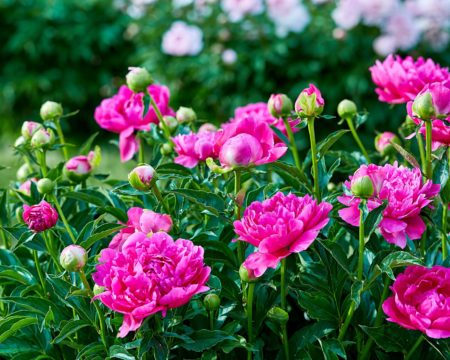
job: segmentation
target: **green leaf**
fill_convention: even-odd
[[[105,195],[98,191],[94,190],[89,190],[85,189],[83,190],[79,190],[75,192],[70,192],[63,194],[64,197],[73,199],[85,202],[90,203],[97,206],[102,207],[108,204],[109,202]]]
[[[17,282],[26,285],[32,285],[37,283],[37,282],[33,275],[26,269],[20,266],[8,266],[0,265],[0,279],[5,279]]]
[[[126,226],[119,224],[114,224],[106,223],[108,224],[103,224],[94,230],[92,235],[88,237],[85,241],[84,241],[79,244],[85,248],[85,249],[89,249],[94,243],[105,238],[114,233],[119,231],[119,230],[124,228]]]
[[[318,341],[322,349],[324,356],[326,360],[333,360],[338,359],[338,356],[344,359],[348,359],[347,358],[344,348],[342,344],[339,340],[335,339],[328,339],[321,341],[323,340],[318,339]]]
[[[438,161],[435,168],[433,172],[433,177],[432,182],[435,184],[439,184],[441,185],[441,189],[445,187],[449,178],[449,165],[447,160],[447,156],[445,156],[442,160]]]
[[[96,137],[98,136],[99,132],[96,132],[90,136],[82,145],[80,148],[80,154],[83,155],[88,155],[88,154],[92,147],[92,145]]]
[[[109,358],[111,359],[116,358],[114,359],[131,360],[135,360],[136,358],[126,350],[123,346],[118,345],[114,345],[110,347],[109,352]]]
[[[347,129],[343,129],[334,132],[327,136],[324,140],[320,141],[317,145],[318,159],[321,159],[336,142],[345,134],[351,131]]]
[[[418,162],[412,154],[411,154],[401,146],[393,142],[391,142],[391,144],[403,158],[413,166],[413,167],[421,169],[419,168],[421,168]]]
[[[3,343],[7,339],[15,334],[16,332],[25,327],[37,324],[38,322],[37,318],[33,317],[23,317],[19,319],[15,317],[10,317],[7,322],[0,322],[0,343]]]
[[[225,203],[223,199],[219,196],[215,194],[208,192],[200,190],[184,189],[175,189],[170,192],[185,198],[190,202],[195,204],[205,209],[218,216],[220,212],[223,212],[225,208]]]
[[[61,341],[65,339],[69,336],[75,333],[81,329],[87,326],[91,326],[93,325],[89,322],[85,320],[72,320],[68,322],[67,322],[61,330],[57,337],[54,338],[52,342],[56,344],[60,343]]]
[[[163,164],[158,166],[156,169],[159,178],[185,178],[189,177],[190,179],[192,176],[192,172],[188,169],[181,165],[173,163],[166,163],[168,164]]]
[[[291,354],[291,358],[297,358],[295,355],[301,350],[308,345],[313,343],[319,339],[320,339],[332,332],[336,329],[336,325],[332,322],[326,321],[319,321],[313,324],[305,326],[293,334],[289,340],[289,346]]]
[[[298,295],[297,300],[301,307],[305,309],[309,317],[320,320],[337,321],[338,317],[335,307],[331,298],[322,293],[316,292],[313,293],[305,291],[298,291]]]
[[[364,234],[366,241],[368,241],[373,233],[377,228],[382,219],[382,214],[385,209],[387,205],[387,201],[382,204],[370,212],[364,221]]]
[[[184,348],[189,351],[202,352],[226,340],[236,340],[236,338],[222,331],[214,331],[203,329],[189,335],[193,342],[180,343],[180,346]]]
[[[382,261],[380,265],[381,271],[386,273],[392,280],[395,280],[395,277],[393,273],[392,269],[399,267],[402,267],[412,265],[423,265],[422,260],[414,256],[407,252],[402,251],[398,251],[390,254],[385,257]]]
[[[407,351],[412,348],[413,345],[418,336],[418,332],[413,332],[413,331],[404,329],[394,324],[388,324],[383,326],[377,327],[371,327],[360,325],[360,328],[369,336],[373,339],[380,348],[387,352],[402,352]]]

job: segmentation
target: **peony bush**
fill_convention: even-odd
[[[171,103],[169,87],[154,83],[151,74],[143,68],[131,68],[117,94],[102,101],[93,113],[97,125],[111,135],[117,145],[116,160],[129,163],[131,172],[118,180],[98,171],[102,153],[94,134],[81,145],[71,144],[61,125],[77,114],[65,112],[61,104],[46,101],[40,110],[41,118],[23,122],[21,134],[13,146],[22,165],[17,172],[17,179],[0,192],[0,356],[7,359],[260,359],[270,357],[278,359],[438,359],[450,357],[450,265],[448,237],[449,179],[449,70],[430,59],[416,59],[390,55],[370,68],[378,100],[401,107],[405,117],[396,119],[399,131],[373,134],[373,147],[367,149],[358,134],[371,118],[349,99],[343,99],[336,110],[327,107],[327,89],[312,84],[298,91],[296,101],[275,89],[268,100],[242,105],[233,110],[234,115],[227,123],[207,122],[197,117],[195,109]],[[233,2],[222,2],[231,22],[263,12],[260,1]],[[339,141],[347,136],[360,150],[351,152]],[[300,150],[299,135],[303,132],[309,140],[306,151]],[[343,128],[327,134],[330,123],[339,123]],[[365,22],[377,14],[362,12]],[[175,48],[190,53],[197,49]]]

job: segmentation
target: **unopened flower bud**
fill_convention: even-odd
[[[127,85],[132,91],[136,93],[140,92],[144,92],[147,88],[149,86],[154,82],[149,72],[145,68],[139,67],[130,67],[127,76],[126,74],[126,79]]]
[[[418,117],[423,120],[430,120],[435,114],[435,109],[433,105],[432,95],[428,92],[424,92],[423,94],[420,94],[414,99],[412,107],[413,113]]]
[[[82,247],[78,245],[69,245],[61,251],[60,259],[60,263],[62,267],[66,270],[70,272],[77,272],[83,268],[86,263],[88,258],[86,250]]]
[[[44,121],[51,120],[58,118],[60,118],[63,114],[63,109],[61,105],[61,104],[51,101],[46,101],[41,107],[40,111],[40,115],[41,117]]]
[[[22,136],[19,136],[16,140],[14,144],[14,148],[15,146],[16,148],[21,146],[25,144],[26,143],[26,139]]]
[[[173,133],[176,129],[178,126],[178,121],[175,117],[167,115],[165,116],[163,116],[163,121],[171,133]],[[159,123],[159,127],[162,129],[163,128],[163,124],[161,123]]]
[[[213,132],[217,131],[217,127],[214,125],[210,123],[203,123],[205,124],[201,125],[198,131],[198,133],[205,132]]]
[[[220,305],[220,299],[218,295],[214,294],[209,294],[207,295],[206,295],[203,301],[205,307],[207,311],[215,311],[219,309]]]
[[[267,313],[267,317],[272,321],[277,323],[281,325],[285,325],[287,323],[289,319],[289,315],[286,311],[279,307],[272,307]]]
[[[310,118],[319,116],[322,112],[324,107],[324,100],[319,89],[312,84],[310,84],[309,87],[303,90],[298,97],[295,103],[295,110],[301,117],[305,117]]]
[[[166,156],[171,154],[173,151],[172,145],[168,143],[164,143],[161,147],[160,151],[162,155]]]
[[[231,167],[252,165],[256,161],[261,158],[263,151],[261,144],[254,136],[244,133],[242,133],[228,139],[223,145],[219,154],[219,159],[222,166]]]
[[[383,156],[386,156],[392,154],[395,150],[391,143],[395,143],[400,145],[400,140],[394,133],[390,132],[384,132],[382,133],[377,135],[375,139],[375,147],[378,152]]]
[[[129,173],[128,178],[130,185],[135,189],[141,191],[149,191],[152,186],[152,181],[155,175],[156,171],[152,166],[145,164],[135,168]]]
[[[94,296],[96,296],[100,294],[105,291],[105,288],[102,286],[95,284],[93,288],[93,292]]]
[[[269,99],[268,104],[268,109],[272,116],[276,117],[277,118],[288,115],[292,112],[293,108],[293,104],[291,100],[287,95],[283,94],[272,94]]]
[[[19,181],[22,182],[26,181],[29,175],[31,175],[33,171],[30,169],[29,165],[25,164],[23,164],[17,171],[16,176]]]
[[[93,169],[91,162],[95,152],[90,152],[89,156],[82,155],[76,156],[68,160],[64,166],[63,171],[65,176],[70,180],[76,183],[83,181],[89,177]]]
[[[40,179],[37,183],[37,188],[39,193],[44,194],[48,194],[52,192],[54,188],[54,184],[53,181],[47,178],[42,178],[44,179]]]
[[[355,179],[352,179],[351,184],[351,191],[354,196],[362,198],[368,198],[372,196],[374,192],[374,189],[372,181],[369,176],[365,175],[366,176],[359,177]]]
[[[47,129],[41,128],[35,132],[31,139],[31,143],[32,147],[39,149],[43,148],[47,148],[53,145],[55,139],[53,131],[51,129]]]
[[[30,140],[37,130],[41,129],[44,127],[39,123],[31,121],[25,121],[22,126],[21,131],[21,133],[24,139],[28,141],[29,140]]]
[[[176,118],[179,123],[189,123],[195,121],[197,118],[196,114],[192,108],[182,107],[181,107],[177,110],[176,114]]]
[[[255,282],[257,281],[257,277],[255,277],[252,271],[247,269],[244,265],[245,264],[242,264],[239,269],[239,275],[242,282],[246,283]]]
[[[337,112],[340,117],[345,119],[352,118],[356,115],[357,111],[357,109],[356,105],[353,101],[345,99],[339,103],[337,108]]]

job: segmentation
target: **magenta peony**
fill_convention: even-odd
[[[434,266],[430,268],[419,266],[408,266],[404,272],[398,275],[392,287],[393,295],[386,300],[383,304],[383,310],[388,317],[387,320],[396,323],[401,326],[408,329],[420,331],[432,338],[450,338],[450,269],[440,266]]]
[[[192,133],[185,135],[178,135],[172,138],[178,156],[175,158],[174,162],[189,168],[195,167],[200,161],[205,161],[208,157],[217,158],[217,153],[215,149],[215,145],[218,134],[216,132],[206,131],[200,131],[197,133]]]
[[[270,128],[268,124],[260,121],[254,117],[244,117],[241,119],[237,119],[225,125],[219,134],[216,142],[215,149],[219,154],[219,158],[221,165],[228,168],[238,166],[260,165],[276,161],[286,153],[288,147],[283,143],[276,143],[275,138],[275,134]]]
[[[196,246],[190,241],[182,239],[174,241],[167,233],[159,232],[148,238],[144,233],[136,233],[128,237],[120,251],[109,248],[102,250],[93,278],[96,284],[104,287],[104,291],[94,297],[111,309],[125,315],[118,336],[123,338],[131,331],[137,330],[145,318],[160,311],[164,317],[168,309],[179,307],[189,302],[193,295],[209,290],[205,284],[209,278],[210,268],[204,264],[202,247]]]
[[[101,128],[116,133],[120,134],[119,141],[120,154],[122,162],[130,160],[137,151],[138,144],[133,132],[140,130],[149,130],[150,123],[158,124],[158,119],[156,114],[151,106],[148,111],[144,116],[143,93],[135,93],[125,86],[121,86],[118,93],[110,98],[104,99],[95,111],[94,118]],[[162,115],[175,115],[174,111],[169,106],[170,93],[167,87],[159,85],[152,85],[146,88],[155,101]]]
[[[447,68],[441,68],[439,64],[435,64],[432,59],[424,59],[420,57],[415,61],[410,55],[404,59],[397,55],[390,55],[382,62],[377,60],[374,66],[369,69],[371,73],[373,82],[378,86],[375,90],[380,101],[395,104],[405,103],[414,99],[425,86],[434,82],[438,82],[445,81],[450,79],[450,75]]]
[[[299,197],[293,194],[285,195],[279,192],[272,197],[262,202],[253,202],[245,211],[242,219],[234,222],[235,231],[239,236],[238,240],[247,242],[256,247],[257,251],[252,254],[245,260],[244,265],[247,270],[252,272],[257,277],[261,276],[268,268],[276,268],[280,260],[290,255],[307,249],[316,238],[319,232],[329,221],[328,215],[332,208],[331,204],[324,202],[319,204],[310,196]]]
[[[350,190],[353,182],[362,176],[367,176],[372,180],[374,192],[367,202],[368,210],[372,211],[387,200],[387,205],[382,214],[382,220],[379,225],[379,230],[388,243],[392,243],[402,248],[406,247],[407,236],[412,240],[420,239],[426,227],[420,215],[421,209],[429,205],[440,190],[440,185],[433,184],[429,179],[424,185],[420,169],[416,168],[411,170],[396,163],[392,165],[388,164],[383,166],[371,164],[361,166],[349,180],[345,182],[345,187]],[[360,198],[345,194],[337,200],[347,207],[339,210],[339,216],[346,222],[354,226],[359,226],[360,209],[359,211]]]
[[[29,229],[35,232],[41,232],[51,228],[55,226],[58,220],[58,214],[54,208],[50,204],[43,200],[39,204],[30,206],[26,205],[27,204],[23,205],[24,212],[23,213],[23,218],[24,222],[28,225]]]

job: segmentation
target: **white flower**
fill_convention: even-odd
[[[174,56],[193,56],[199,54],[203,47],[203,34],[200,28],[196,26],[191,26],[182,21],[176,21],[171,26],[169,30],[163,35],[162,44],[162,51],[166,54]]]
[[[361,18],[361,10],[360,5],[358,0],[341,0],[333,11],[332,13],[332,17],[335,22],[337,26],[345,30],[349,30],[356,26],[359,22]]]
[[[250,15],[256,15],[262,13],[264,9],[262,0],[221,0],[221,6],[223,10],[228,16],[229,20],[232,22],[238,22],[242,20],[245,16]]]
[[[225,64],[230,65],[234,64],[237,60],[237,54],[235,50],[231,49],[225,49],[222,53],[222,60]]]
[[[267,0],[268,17],[275,23],[277,37],[285,37],[290,32],[298,33],[302,31],[310,21],[310,16],[305,6],[297,0]]]

